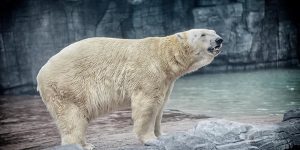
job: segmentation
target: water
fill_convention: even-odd
[[[210,116],[227,117],[238,116],[275,115],[280,115],[290,109],[296,108],[300,108],[300,70],[292,69],[278,69],[274,70],[264,70],[248,72],[230,73],[208,74],[193,75],[184,77],[178,80],[175,84],[170,100],[168,101],[167,108],[172,109],[176,109],[195,114],[204,114]]]

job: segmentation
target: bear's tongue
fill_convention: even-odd
[[[213,51],[214,55],[218,55],[221,51],[217,49],[216,51],[215,49],[214,53]]]

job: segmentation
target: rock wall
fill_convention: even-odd
[[[299,32],[297,29],[297,23],[293,22],[289,17],[288,11],[280,5],[280,0],[226,0],[222,1],[214,0],[192,0],[188,1],[182,0],[29,0],[25,1],[17,0],[4,0],[0,6],[0,69],[1,73],[0,80],[0,94],[35,94],[36,84],[35,78],[39,69],[50,57],[69,44],[88,37],[98,36],[102,36],[126,38],[141,38],[149,36],[162,36],[185,30],[192,28],[206,28],[215,29],[224,39],[223,53],[210,65],[201,70],[203,72],[214,72],[234,70],[244,70],[262,68],[289,66],[298,65],[297,49]]]
[[[194,28],[208,28],[215,29],[224,39],[223,53],[209,66],[202,71],[212,71],[241,70],[245,70],[261,68],[278,67],[293,65],[298,63],[297,58],[297,52],[296,47],[298,38],[297,37],[297,28],[287,16],[285,9],[281,6],[279,1],[247,0],[231,3],[227,3],[224,5],[225,0],[219,5],[220,1],[208,1],[199,0],[200,7],[193,9],[194,23]]]

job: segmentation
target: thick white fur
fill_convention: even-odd
[[[134,130],[140,140],[144,143],[157,138],[161,133],[160,128],[160,124],[162,116],[163,108],[171,92],[174,83],[177,78],[187,73],[195,70],[210,63],[215,56],[206,50],[218,36],[213,30],[201,29],[193,29],[191,30],[164,37],[151,37],[143,39],[126,39],[106,38],[98,37],[86,39],[72,44],[68,46],[55,55],[42,67],[37,76],[38,90],[46,106],[56,122],[61,135],[62,144],[70,144],[75,143],[80,144],[87,149],[93,149],[92,145],[86,143],[85,136],[85,131],[90,120],[94,118],[115,110],[131,106],[132,110],[132,118],[134,122]]]

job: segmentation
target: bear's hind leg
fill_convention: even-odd
[[[78,144],[82,145],[83,148],[89,150],[93,149],[94,147],[92,144],[86,143],[85,135],[86,129],[88,125],[88,121],[84,114],[76,105],[72,104],[68,104],[67,106],[66,104],[63,110],[58,111],[57,116],[57,123],[61,136],[61,143],[62,145],[69,144]]]
[[[163,106],[160,107],[162,108],[159,108],[158,112],[156,117],[155,126],[154,132],[156,137],[160,137],[158,136],[162,135],[161,130],[161,122],[163,114]]]

